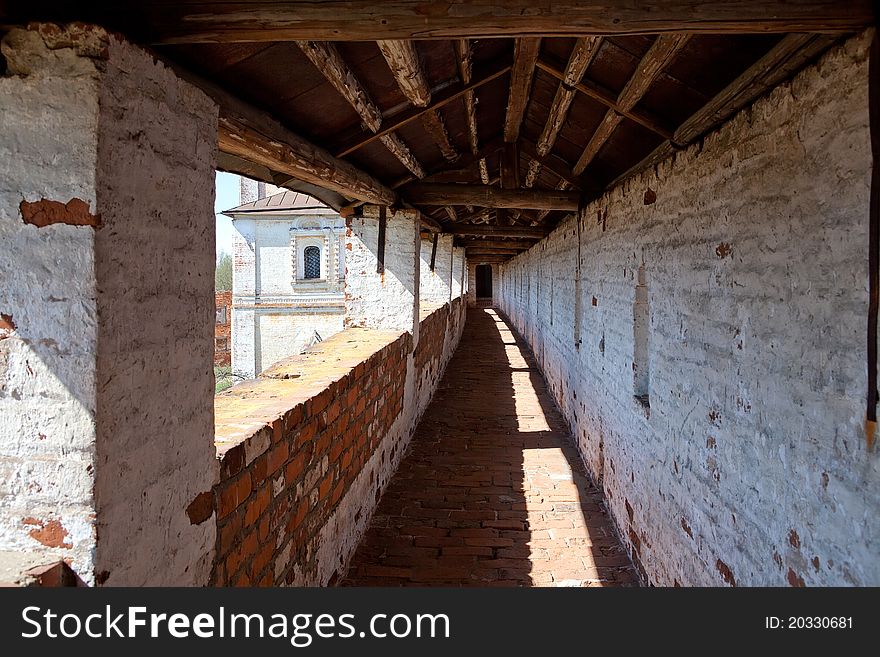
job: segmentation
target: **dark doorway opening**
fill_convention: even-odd
[[[492,284],[492,266],[483,264],[485,265],[476,265],[476,298],[486,298],[490,299],[493,297]]]

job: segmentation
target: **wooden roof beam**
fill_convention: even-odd
[[[502,189],[493,186],[431,183],[412,183],[402,188],[401,193],[412,205],[433,205],[437,206],[456,205],[471,205],[484,208],[507,209],[565,210],[572,211],[579,209],[580,194],[575,192],[511,189]]]
[[[461,79],[464,84],[470,84],[473,72],[472,59],[473,53],[469,39],[456,39],[453,44],[455,50],[457,63]],[[475,92],[472,90],[465,93],[464,98],[465,112],[468,128],[468,136],[472,154],[476,154],[479,148],[478,128],[476,118],[476,103]],[[488,184],[489,178],[485,158],[480,158],[480,176],[483,184]]]
[[[582,37],[577,41],[567,64],[555,96],[545,125],[536,145],[536,149],[539,155],[543,157],[550,153],[561,130],[567,119],[569,109],[576,92],[575,85],[579,84],[599,49],[602,41],[602,37]]]
[[[368,128],[374,133],[380,130],[382,122],[382,113],[373,102],[357,78],[344,61],[335,45],[327,42],[307,41],[299,41],[298,46],[311,62],[354,109]],[[422,166],[399,136],[389,131],[377,137],[390,153],[417,178],[423,178],[425,174]]]
[[[671,132],[656,119],[638,110],[625,110],[617,103],[617,99],[611,94],[599,86],[586,80],[582,81],[574,85],[574,89],[601,103],[632,121],[667,139],[671,136]],[[540,60],[535,64],[537,68],[564,82],[565,73],[544,60]]]
[[[542,239],[548,234],[548,231],[540,227],[521,227],[486,225],[457,224],[448,228],[448,232],[454,235],[467,236],[477,236],[502,237]]]
[[[426,108],[431,100],[431,94],[418,58],[418,54],[412,41],[406,40],[380,40],[377,44],[401,91],[415,107]],[[460,156],[452,143],[441,116],[437,108],[423,113],[420,118],[423,126],[448,161],[455,161]]]
[[[402,127],[430,112],[434,111],[459,98],[463,95],[507,73],[511,69],[510,65],[503,65],[484,72],[474,77],[470,83],[464,84],[459,83],[448,86],[438,93],[434,93],[428,106],[422,108],[414,107],[397,115],[390,119],[384,120],[383,125],[375,134],[360,134],[349,140],[347,144],[339,148],[336,153],[337,157],[343,157],[371,143],[382,136]]]
[[[504,142],[513,143],[517,141],[529,97],[536,63],[540,50],[541,38],[520,38],[515,41],[514,54],[514,61],[511,76],[510,89],[504,128]]]
[[[173,66],[178,75],[198,87],[217,103],[219,112],[218,138],[220,151],[268,169],[275,174],[283,174],[354,199],[377,204],[392,205],[398,202],[397,194],[374,177],[288,129],[267,113],[254,107],[213,83],[185,69]]]
[[[705,0],[653,1],[648,12],[644,4],[625,0],[607,0],[603,2],[552,2],[544,0],[472,0],[467,3],[447,3],[445,11],[427,11],[424,0],[356,0],[316,2],[312,0],[251,0],[245,4],[216,0],[169,3],[134,0],[108,9],[103,2],[89,8],[88,3],[58,3],[47,0],[35,0],[25,3],[7,3],[0,14],[8,23],[33,21],[36,11],[44,19],[96,20],[125,31],[126,26],[144,35],[144,40],[156,43],[272,42],[309,39],[318,40],[439,39],[459,38],[649,34],[686,30],[691,33],[775,33],[808,32],[843,33],[872,26],[874,17],[871,0],[755,0],[748,2],[712,2]]]
[[[810,34],[791,34],[786,36],[771,50],[721,91],[679,127],[671,137],[640,162],[626,171],[608,185],[609,188],[668,157],[671,153],[692,143],[754,100],[769,89],[777,85],[827,49],[834,41],[833,37]]]
[[[618,96],[616,102],[621,111],[630,112],[644,95],[665,67],[674,59],[691,37],[686,34],[660,34],[641,60],[635,72]],[[623,114],[613,109],[609,109],[572,170],[579,176],[590,163],[624,118]]]

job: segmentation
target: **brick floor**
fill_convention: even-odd
[[[462,341],[400,467],[390,483],[342,584],[368,586],[579,586],[636,585],[636,579],[629,560],[615,536],[598,491],[587,479],[568,431],[526,346],[518,340],[500,314],[490,308],[470,309]]]

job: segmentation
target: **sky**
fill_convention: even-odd
[[[237,175],[223,172],[216,172],[215,191],[216,241],[216,249],[218,257],[221,252],[232,253],[232,240],[233,230],[231,218],[219,214],[222,212],[240,205],[239,177]]]

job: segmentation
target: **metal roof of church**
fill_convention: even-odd
[[[334,210],[311,196],[300,192],[285,191],[247,203],[225,211],[221,214],[229,216],[236,214],[337,214]]]

